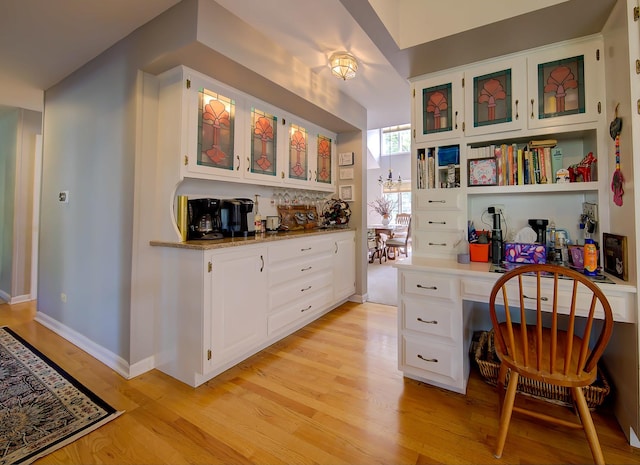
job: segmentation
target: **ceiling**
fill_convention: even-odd
[[[367,108],[369,129],[410,122],[410,102],[408,78],[532,47],[600,32],[616,0],[483,0],[456,0],[449,2],[433,0],[341,0],[215,0],[222,6],[275,41],[313,71]],[[0,86],[13,89],[46,90],[149,20],[176,4],[180,0],[2,0],[3,13],[0,18]],[[353,80],[342,81],[331,76],[327,63],[328,55],[337,50],[346,50],[354,54],[359,62],[358,74]]]

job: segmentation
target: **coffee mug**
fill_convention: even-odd
[[[280,225],[280,220],[279,216],[267,216],[266,221],[266,229],[269,231],[273,231],[277,230]]]

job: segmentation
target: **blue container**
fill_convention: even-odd
[[[446,166],[451,164],[458,165],[460,161],[460,151],[459,146],[450,146],[446,147],[440,147],[438,150],[438,166]]]

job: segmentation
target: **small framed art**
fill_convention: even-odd
[[[497,185],[497,179],[496,158],[477,158],[477,159],[468,159],[468,186],[493,186]]]
[[[604,271],[612,275],[625,281],[628,281],[627,248],[627,240],[626,236],[616,235],[607,233],[603,233],[603,247]]]
[[[339,186],[339,194],[340,199],[347,201],[353,201],[354,199],[354,186],[352,185],[341,185],[343,186]]]
[[[338,165],[341,166],[350,166],[354,164],[354,152],[346,152],[342,153],[339,153],[338,160]]]

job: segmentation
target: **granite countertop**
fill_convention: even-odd
[[[191,240],[184,242],[174,241],[162,241],[154,240],[150,241],[150,246],[181,248],[197,250],[205,250],[234,247],[238,246],[265,243],[296,238],[316,236],[336,233],[348,231],[352,231],[352,228],[318,228],[314,229],[287,231],[269,232],[259,235],[244,237],[226,238],[214,240]]]

